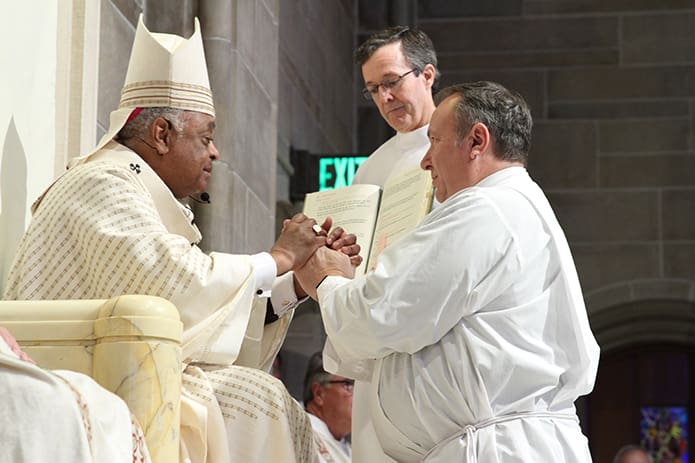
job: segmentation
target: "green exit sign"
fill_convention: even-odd
[[[301,150],[291,150],[290,159],[293,170],[290,180],[290,197],[292,201],[301,201],[307,193],[343,187],[351,185],[355,174],[360,165],[367,159],[366,155],[313,153]]]
[[[351,185],[357,169],[367,158],[367,156],[352,156],[348,157],[320,157],[318,163],[318,191],[343,187]]]

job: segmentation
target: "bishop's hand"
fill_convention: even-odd
[[[280,275],[285,273],[290,270],[294,270],[304,265],[308,258],[320,247],[326,245],[326,232],[317,233],[313,228],[316,224],[315,220],[301,213],[292,216],[292,219],[285,221],[283,228],[276,242],[269,252],[275,261],[277,266],[277,274]]]

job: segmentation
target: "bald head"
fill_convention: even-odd
[[[612,463],[651,463],[651,459],[646,451],[640,447],[632,445],[621,448],[617,453]]]

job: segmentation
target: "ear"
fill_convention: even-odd
[[[476,157],[486,152],[490,148],[491,138],[488,128],[482,123],[479,122],[474,124],[469,132],[471,147],[470,153],[472,158]]]
[[[421,71],[421,73],[425,79],[428,89],[431,89],[434,84],[436,73],[435,67],[431,64],[427,64]]]
[[[159,155],[165,155],[170,149],[170,138],[172,130],[168,121],[161,117],[155,119],[150,127],[150,135],[153,141],[153,146]]]
[[[311,387],[312,390],[313,400],[318,406],[322,406],[324,401],[323,400],[323,389],[319,383],[313,383]]]

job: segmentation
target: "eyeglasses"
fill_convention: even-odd
[[[354,380],[344,379],[346,380],[331,380],[325,381],[321,384],[341,384],[346,391],[352,393],[354,389]]]
[[[396,77],[391,79],[387,79],[375,84],[369,85],[362,89],[362,94],[365,99],[370,100],[374,99],[379,92],[379,87],[381,87],[385,90],[392,91],[397,89],[401,82],[403,78],[412,73],[417,77],[421,71],[417,68],[412,69]]]

